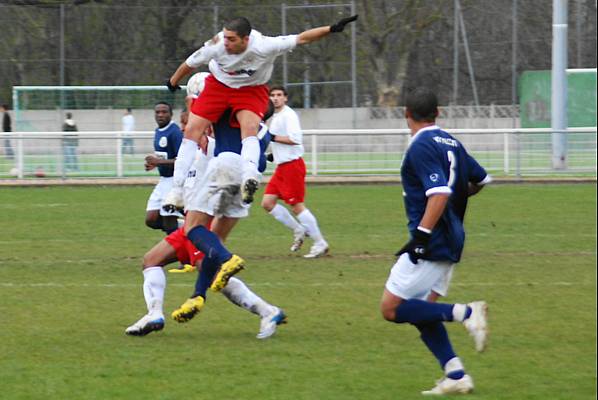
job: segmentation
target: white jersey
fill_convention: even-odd
[[[265,84],[271,79],[274,62],[277,56],[290,51],[296,47],[297,35],[292,35],[272,37],[264,36],[256,30],[251,30],[247,49],[242,54],[228,54],[224,47],[224,35],[222,31],[187,58],[186,63],[189,67],[194,68],[208,63],[210,72],[220,82],[230,87],[235,88]]]
[[[295,160],[303,156],[304,150],[302,143],[302,131],[297,113],[291,108],[285,105],[281,111],[275,113],[270,124],[269,130],[272,135],[289,137],[297,145],[291,145],[274,142],[270,144],[275,163],[280,164]]]

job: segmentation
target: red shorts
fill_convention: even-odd
[[[195,265],[204,258],[204,254],[197,249],[190,240],[187,239],[184,232],[184,227],[181,227],[174,232],[168,235],[165,239],[174,249],[176,252],[177,258],[181,263]]]
[[[302,158],[300,158],[286,163],[280,164],[276,167],[275,171],[265,189],[265,194],[275,195],[290,205],[293,205],[304,202],[305,192],[305,185],[306,167]]]
[[[239,127],[239,123],[234,116],[239,110],[249,110],[262,118],[267,110],[269,98],[269,91],[267,85],[248,86],[239,88],[232,88],[225,85],[218,81],[213,75],[209,75],[205,81],[205,86],[199,97],[194,101],[191,107],[191,112],[194,114],[209,120],[213,123],[217,122],[224,112],[231,107],[232,110],[231,127]]]

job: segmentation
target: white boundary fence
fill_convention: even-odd
[[[134,140],[134,153],[123,155],[123,132],[106,132],[20,132],[0,133],[0,179],[39,177],[60,177],[65,179],[79,177],[107,177],[154,176],[156,172],[145,172],[143,168],[143,157],[152,152],[153,132],[128,132],[126,137]],[[541,175],[596,176],[596,127],[572,128],[567,130],[568,148],[567,169],[556,169],[552,168],[552,129],[451,129],[447,130],[460,140],[472,155],[493,174],[505,176],[534,176]],[[309,175],[395,175],[399,173],[401,161],[409,141],[409,131],[405,129],[321,129],[304,131],[305,157]]]

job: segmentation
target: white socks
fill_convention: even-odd
[[[243,170],[243,179],[244,181],[249,178],[259,179],[259,173],[257,169],[259,164],[260,152],[260,146],[259,139],[255,136],[251,136],[242,140],[242,145],[241,154]]]
[[[194,141],[189,139],[183,138],[182,142],[177,155],[174,166],[174,185],[177,186],[182,187],[188,175],[188,173],[195,159],[196,153],[198,149],[198,144]]]
[[[166,277],[162,268],[158,266],[147,268],[143,270],[144,279],[143,286],[143,291],[148,311],[148,314],[158,317],[163,317],[163,302],[166,283]]]
[[[283,224],[294,232],[302,231],[304,229],[284,206],[279,205],[281,204],[276,204],[270,213],[274,218]]]
[[[453,316],[453,321],[459,322],[463,322],[465,320],[465,316],[467,309],[467,305],[463,304],[454,304],[452,312]]]
[[[309,236],[313,239],[316,244],[326,243],[321,233],[316,219],[314,215],[306,208],[304,211],[297,215],[297,217],[300,222],[306,230]]]
[[[444,367],[445,375],[447,375],[453,372],[460,371],[464,371],[464,367],[461,361],[458,357],[454,357],[447,362]]]
[[[226,297],[234,304],[262,317],[268,316],[272,311],[273,307],[250,290],[242,281],[232,276],[227,284],[221,292]]]

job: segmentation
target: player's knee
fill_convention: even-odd
[[[274,207],[276,204],[276,202],[270,199],[263,198],[261,204],[261,205],[267,212],[271,212]]]
[[[396,311],[394,308],[386,306],[385,304],[381,304],[380,310],[383,318],[386,320],[391,322],[395,322],[396,316]]]
[[[162,224],[160,218],[157,218],[147,217],[145,221],[146,226],[152,229],[162,229]]]

